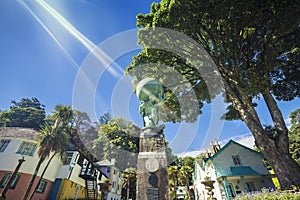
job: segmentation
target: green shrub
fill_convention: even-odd
[[[240,196],[237,197],[236,200],[300,200],[300,193],[294,193],[283,191],[279,191],[269,192],[263,191],[265,192],[260,192],[250,193]]]

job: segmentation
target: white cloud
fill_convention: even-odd
[[[226,144],[230,140],[232,140],[245,146],[252,149],[254,145],[254,138],[252,134],[250,133],[248,134],[246,134],[235,136],[231,138],[224,140],[220,141],[220,145],[222,146]]]
[[[292,128],[291,127],[291,119],[289,117],[285,119],[284,120],[288,129]]]

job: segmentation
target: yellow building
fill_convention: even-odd
[[[122,172],[116,167],[114,158],[110,161],[106,160],[101,161],[97,163],[101,172],[102,176],[102,183],[106,179],[108,180],[109,186],[108,191],[106,191],[105,195],[105,199],[108,200],[121,200],[122,182]]]

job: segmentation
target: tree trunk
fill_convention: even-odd
[[[276,137],[272,138],[269,137],[264,129],[255,127],[252,123],[245,120],[245,122],[252,133],[255,139],[255,144],[262,152],[274,170],[279,180],[282,189],[290,187],[292,185],[300,186],[300,170],[298,165],[291,157],[291,156],[287,150],[288,145],[288,141],[286,139],[288,132],[280,132]]]
[[[34,173],[28,186],[22,199],[24,200],[28,200],[27,199],[32,187],[38,172],[41,165],[44,160],[44,156],[41,156],[35,169]]]
[[[269,101],[270,99],[267,100],[265,99],[269,109],[270,114],[274,120],[275,115],[276,113],[277,120],[274,124],[279,132],[276,136],[268,136],[265,130],[261,127],[251,121],[251,117],[244,117],[242,116],[246,124],[252,133],[255,139],[255,144],[262,152],[274,170],[279,180],[282,189],[288,188],[292,185],[300,186],[300,170],[298,164],[292,159],[288,149],[288,132],[287,127],[281,127],[286,125],[280,122],[280,124],[278,118],[282,117],[281,113],[275,101],[271,103],[277,106],[271,106]],[[278,116],[280,112],[280,116]]]
[[[223,82],[227,93],[233,106],[239,113],[249,129],[252,133],[255,139],[255,144],[262,152],[274,170],[279,180],[282,189],[290,187],[291,185],[300,186],[300,168],[296,162],[291,157],[289,153],[288,128],[287,130],[282,114],[274,98],[269,91],[262,93],[270,114],[272,118],[275,128],[278,132],[273,138],[269,137],[260,122],[257,113],[254,109],[252,105],[251,101],[246,101],[244,97],[240,98],[239,96],[243,96],[240,88],[233,85],[223,77]]]
[[[189,183],[189,178],[186,178],[186,189],[187,199],[190,200],[191,200],[190,194]]]
[[[127,177],[128,178],[127,183],[127,194],[125,195],[127,195],[126,199],[129,200],[130,186],[130,179],[131,178]]]
[[[288,130],[285,123],[280,110],[274,98],[268,90],[267,92],[263,93],[263,96],[271,116],[274,123],[276,133],[269,143],[270,144],[258,144],[258,147],[268,151],[263,152],[269,162],[277,175],[283,189],[291,186],[292,185],[300,186],[300,168],[298,164],[292,158],[289,152],[289,147]]]
[[[41,180],[42,180],[44,175],[48,168],[52,160],[57,153],[54,153],[50,158],[47,163],[37,183],[29,198],[29,200],[31,200],[33,197],[35,193],[35,192],[37,189],[39,185]]]
[[[300,186],[300,169],[297,163],[292,159],[290,154],[289,153],[281,150],[285,148],[286,144],[283,143],[281,137],[284,137],[280,135],[279,136],[275,138],[268,143],[261,142],[260,138],[255,138],[257,146],[261,149],[266,158],[271,165],[275,172],[278,178],[280,183],[281,189],[285,189],[291,186],[291,185]]]

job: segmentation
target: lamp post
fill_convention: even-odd
[[[25,161],[24,156],[24,154],[21,159],[18,160],[18,162],[19,162],[14,171],[7,182],[2,191],[0,195],[0,200],[5,200],[6,198],[6,196],[5,196],[11,184],[15,178],[15,177],[19,170],[23,162]]]

